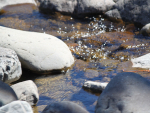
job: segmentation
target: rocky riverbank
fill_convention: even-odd
[[[92,1],[88,0],[68,0],[70,1],[63,0],[59,1],[55,0],[42,0],[36,1],[32,0],[14,1],[5,0],[0,2],[0,54],[0,80],[1,87],[0,112],[5,113],[10,113],[14,112],[19,113],[45,113],[50,112],[55,113],[56,111],[62,113],[66,112],[75,113],[110,113],[131,112],[148,113],[150,104],[148,95],[150,82],[149,81],[149,54],[150,50],[149,25],[149,4],[148,0],[144,1],[133,0],[99,0]]]

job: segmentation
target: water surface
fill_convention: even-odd
[[[136,57],[149,53],[150,49],[149,45],[150,43],[150,37],[144,37],[141,35],[139,33],[140,28],[136,27],[133,23],[127,23],[120,20],[114,21],[105,18],[101,15],[92,16],[81,19],[77,19],[67,15],[63,15],[59,13],[48,14],[44,14],[39,11],[37,7],[29,4],[25,4],[23,5],[17,5],[6,7],[1,11],[0,20],[0,25],[12,28],[29,31],[39,32],[53,35],[62,40],[68,45],[73,54],[75,59],[75,63],[72,67],[67,70],[47,75],[38,75],[31,72],[27,70],[23,70],[23,74],[20,81],[31,79],[35,82],[37,86],[39,91],[40,99],[36,107],[33,107],[35,113],[39,112],[40,113],[46,106],[52,102],[57,102],[65,100],[71,101],[76,103],[82,106],[87,109],[90,113],[94,113],[96,102],[101,92],[94,92],[88,89],[82,88],[84,82],[88,80],[95,81],[105,82],[109,82],[117,73],[125,71],[132,71],[140,74],[148,79],[149,79],[149,72],[143,71],[139,71],[135,68],[133,69],[131,64],[130,59]]]

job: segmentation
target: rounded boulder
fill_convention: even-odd
[[[13,101],[18,100],[17,96],[14,91],[9,85],[5,83],[0,80],[0,107],[9,103]]]
[[[74,57],[73,57],[71,52],[66,44],[61,40],[54,36],[42,33],[33,32],[25,31],[18,30],[4,27],[0,26],[0,46],[13,49],[16,52],[23,67],[31,70],[35,72],[44,73],[49,72],[47,71],[62,69],[68,67],[70,67],[74,62]]]
[[[109,83],[102,93],[99,97],[97,103],[95,113],[149,113],[150,109],[150,82],[146,79],[144,78],[140,75],[135,73],[129,72],[123,72],[125,73],[120,73],[113,78]]]

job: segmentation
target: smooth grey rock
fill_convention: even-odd
[[[150,83],[149,81],[138,74],[129,72],[123,72],[125,73],[120,73],[113,78],[109,83],[105,89],[101,94],[98,99],[96,107],[95,113],[149,113],[150,111]]]
[[[29,80],[22,82],[20,82],[11,86],[12,88],[15,92],[19,100],[23,101],[27,101],[30,105],[36,105],[39,99],[39,96],[37,87],[33,81]]]
[[[105,12],[111,9],[114,4],[115,4],[113,0],[77,0],[78,2],[76,7],[75,8],[75,14],[79,16],[84,15],[96,13],[100,13]]]
[[[146,68],[150,69],[150,53],[149,53],[145,55],[143,55],[143,56],[131,59],[132,65],[132,67],[142,68]]]
[[[140,33],[145,36],[150,36],[150,23],[148,24],[147,24],[141,29]]]
[[[126,20],[132,22],[141,23],[139,24],[144,25],[150,22],[150,1],[148,0],[118,0],[111,10],[105,13],[106,15],[110,17],[117,18],[119,17],[118,15],[120,15],[120,20],[121,19]],[[119,14],[118,13],[119,11]]]
[[[105,13],[107,16],[117,19],[121,19],[121,16],[119,11],[117,10],[119,9],[112,9],[114,10],[110,10]]]
[[[16,53],[14,53],[16,52],[12,50],[7,48],[0,47],[0,80],[1,80],[6,83],[10,83],[15,81],[19,79],[20,78],[22,73],[21,64],[18,58]]]
[[[32,32],[18,30],[4,27],[0,26],[0,46],[10,48],[14,50],[15,50],[23,67],[31,70],[37,72],[45,72],[50,71],[56,69],[61,69],[66,67],[70,67],[74,62],[74,57],[73,57],[71,52],[66,44],[61,40],[51,35],[46,34],[42,33]]]
[[[0,113],[33,113],[31,106],[26,102],[24,101],[14,101],[4,106],[0,107]]]
[[[69,14],[74,12],[74,10],[77,4],[77,0],[39,0],[40,4],[40,8],[41,10],[45,10],[49,12],[54,11],[62,12],[69,13]]]
[[[13,101],[18,100],[17,96],[14,91],[9,85],[5,83],[0,80],[0,107],[9,103]]]
[[[83,87],[95,90],[99,91],[103,91],[106,87],[108,83],[104,82],[106,83],[97,82],[91,81],[86,81],[83,86]]]
[[[79,17],[89,15],[87,14],[91,14],[96,13],[96,14],[108,11],[109,10],[110,10],[115,3],[113,0],[40,0],[40,8],[43,12],[43,10],[48,12],[55,11],[62,12],[64,13],[71,14],[75,15]]]
[[[89,113],[89,112],[77,104],[74,103],[69,101],[61,101],[63,102],[53,103],[49,105],[44,109],[42,113]]]
[[[36,5],[36,4],[35,0],[0,0],[0,9],[1,9],[6,6],[11,5],[22,4],[26,3],[30,3]]]

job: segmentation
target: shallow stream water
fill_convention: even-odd
[[[6,7],[0,12],[0,25],[8,27],[22,30],[40,32],[53,35],[64,41],[68,45],[74,56],[75,60],[75,64],[70,68],[66,70],[62,70],[61,72],[55,72],[48,75],[38,75],[31,72],[27,70],[23,69],[23,73],[22,77],[20,81],[31,79],[35,82],[37,86],[39,91],[40,99],[37,106],[33,107],[34,113],[40,113],[46,106],[52,102],[57,102],[65,100],[72,101],[86,108],[90,113],[94,113],[96,102],[101,92],[97,92],[82,88],[84,82],[88,80],[95,81],[105,82],[109,82],[117,73],[125,71],[131,71],[140,74],[148,79],[149,79],[149,72],[143,71],[138,71],[138,69],[132,68],[131,59],[132,58],[140,56],[150,52],[150,46],[149,48],[150,41],[150,37],[145,37],[139,34],[140,28],[136,27],[133,23],[127,23],[120,20],[113,21],[105,18],[102,15],[90,16],[83,19],[76,19],[70,16],[59,14],[61,13],[45,14],[41,13],[36,7],[29,4],[22,5],[18,5]]]

